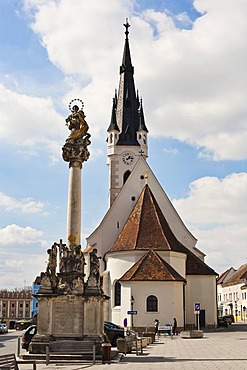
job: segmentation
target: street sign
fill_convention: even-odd
[[[195,314],[199,314],[200,312],[200,303],[195,303],[194,306],[194,310]]]
[[[130,315],[137,315],[137,311],[131,310],[132,311],[127,311],[127,314]]]

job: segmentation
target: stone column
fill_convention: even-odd
[[[82,162],[78,157],[78,159],[70,161],[69,166],[69,175],[68,198],[67,221],[67,246],[71,246],[71,243],[78,245],[82,244],[81,243],[81,184],[81,176]]]
[[[91,135],[87,132],[89,127],[85,120],[85,115],[82,109],[80,110],[78,106],[74,105],[71,110],[71,114],[66,120],[68,127],[71,132],[62,149],[63,153],[63,159],[67,162],[69,162],[69,179],[68,198],[67,221],[67,247],[72,250],[81,244],[81,177],[82,163],[88,160],[90,154],[87,148],[91,143],[89,139]],[[74,99],[70,104],[74,101],[77,100],[83,104],[80,99]]]

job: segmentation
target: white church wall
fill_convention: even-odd
[[[179,326],[183,327],[183,284],[178,282],[149,282],[145,281],[143,282],[122,282],[122,295],[121,318],[113,311],[113,319],[118,320],[117,324],[122,325],[125,317],[127,317],[129,325],[131,325],[131,316],[127,315],[127,311],[131,309],[131,295],[134,298],[133,309],[137,311],[137,315],[133,316],[134,327],[153,327],[155,318],[159,319],[161,325],[165,325],[167,323],[172,323],[175,316]],[[149,295],[155,295],[158,299],[158,312],[147,312],[146,307],[146,300]]]
[[[117,311],[114,307],[112,310],[112,314],[113,322],[118,324],[119,325],[123,326],[123,322],[125,318],[127,318],[128,326],[129,328],[131,325],[131,319],[129,315],[127,315],[127,311],[131,310],[131,296],[132,294],[130,284],[127,282],[121,282],[121,304],[120,311]]]
[[[176,252],[166,251],[158,251],[158,254],[170,265],[183,277],[185,278],[186,270],[186,259],[188,257],[184,254]]]
[[[185,297],[186,307],[186,325],[195,325],[194,303],[200,303],[201,310],[205,310],[205,320],[206,326],[217,326],[217,317],[216,286],[216,277],[213,275],[188,275],[187,278],[187,284],[185,289],[186,293],[186,299]]]
[[[107,264],[107,268],[110,272],[111,277],[111,281],[117,280],[124,275],[124,273],[130,269],[133,265],[135,263],[147,252],[145,251],[129,251],[127,252],[121,252],[117,253],[117,252],[110,254],[106,256]]]
[[[145,252],[146,251],[134,251],[133,253],[127,252],[121,252],[112,254],[106,256],[107,264],[107,268],[110,273],[108,278],[108,282],[109,286],[108,291],[111,298],[109,304],[109,318],[112,318],[112,320],[118,320],[112,322],[117,323],[122,322],[122,313],[123,307],[119,308],[114,306],[114,292],[115,282],[119,280],[124,274],[127,271],[132,267],[134,263],[138,261]],[[122,305],[124,304],[126,297],[122,301]],[[121,283],[122,286],[125,283]]]

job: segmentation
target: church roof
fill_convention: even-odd
[[[185,282],[185,279],[178,273],[163,259],[153,250],[151,248],[145,255],[140,258],[140,260],[135,263],[119,280],[122,281],[180,281]]]
[[[166,251],[173,251],[183,253],[187,255],[186,266],[186,274],[191,275],[216,275],[216,273],[194,254],[190,251],[181,243],[177,239],[170,228],[155,198],[148,185],[146,184],[141,194],[128,219],[117,239],[111,248],[106,252],[109,253],[123,251],[145,250]]]
[[[224,284],[222,284],[223,287],[231,285],[239,284],[244,283],[246,283],[247,279],[247,263],[239,267],[239,269],[234,272]]]
[[[128,250],[148,250],[151,248],[155,250],[171,250],[179,252],[184,252],[184,247],[176,238],[170,228],[161,210],[148,185],[146,184],[140,196],[127,221],[116,241],[108,252]]]
[[[119,141],[118,139],[117,145],[122,145],[139,146],[137,138],[137,132],[140,128],[148,133],[145,123],[143,109],[140,105],[138,94],[136,94],[134,78],[134,68],[132,65],[131,58],[128,35],[129,33],[128,29],[130,26],[126,19],[125,29],[126,27],[125,35],[126,35],[123,54],[122,63],[120,70],[120,76],[118,96],[113,105],[111,120],[108,130],[108,132],[113,129],[120,130]]]
[[[187,254],[186,267],[186,275],[219,275],[211,268],[199,258],[189,250],[185,247],[184,247],[186,251],[185,253]]]

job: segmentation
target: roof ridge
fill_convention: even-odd
[[[167,262],[154,250],[151,247],[142,257],[129,268],[119,280],[127,281],[131,280],[140,281],[184,281],[187,280],[182,276]]]

